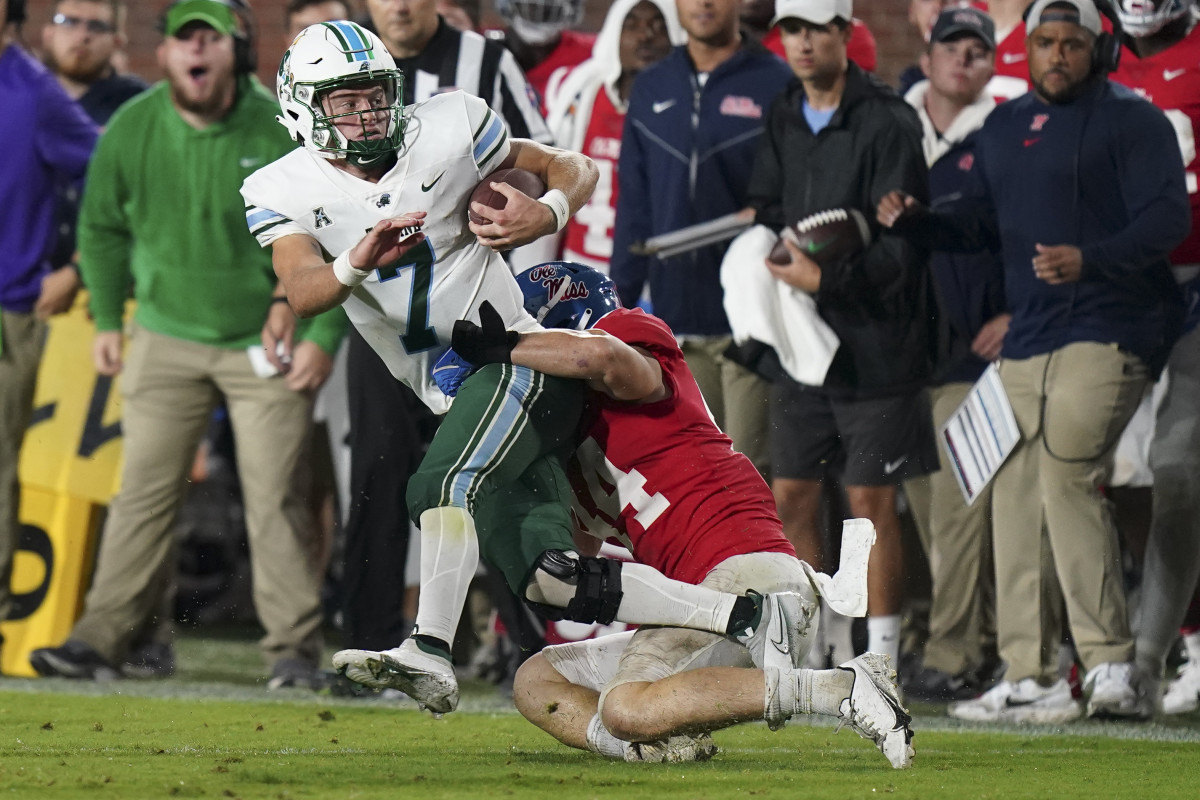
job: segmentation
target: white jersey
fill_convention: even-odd
[[[474,187],[509,155],[509,141],[503,122],[481,99],[454,90],[408,108],[405,142],[395,166],[376,183],[357,178],[301,147],[247,177],[242,187],[248,226],[263,248],[286,236],[301,233],[314,237],[331,257],[352,248],[379,220],[425,210],[425,242],[394,265],[375,270],[344,302],[348,317],[396,378],[411,386],[434,413],[445,413],[450,402],[432,380],[431,367],[449,347],[453,323],[458,319],[478,320],[478,305],[488,299],[512,329],[526,331],[540,328],[523,309],[523,295],[500,255],[481,245],[467,227],[467,204]]]

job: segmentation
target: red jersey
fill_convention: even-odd
[[[877,68],[877,51],[876,40],[867,26],[857,18],[852,20],[852,35],[847,47],[847,57],[864,70],[872,72]],[[765,35],[762,41],[763,46],[786,60],[786,54],[782,45],[781,36],[778,26],[773,26]]]
[[[582,531],[602,539],[616,535],[640,562],[654,567],[670,578],[696,585],[718,564],[731,556],[759,552],[795,553],[783,534],[771,491],[748,459],[732,449],[732,441],[716,427],[672,332],[664,322],[641,311],[621,309],[605,315],[594,327],[649,352],[659,362],[670,397],[652,404],[623,403],[597,391],[589,393],[582,440],[568,466],[574,496],[575,514]]]
[[[1026,30],[1024,22],[1020,21],[1008,34],[998,41],[995,56],[995,75],[1014,78],[1025,81],[1028,86],[1029,76],[1029,68],[1026,47]]]
[[[558,45],[545,60],[535,66],[526,73],[527,81],[538,94],[540,112],[545,116],[546,110],[545,100],[547,87],[553,73],[560,69],[568,70],[591,58],[595,39],[595,35],[564,30]]]
[[[607,274],[613,250],[613,238],[618,192],[617,172],[625,114],[613,105],[606,90],[602,86],[597,94],[580,151],[593,159],[599,174],[595,189],[588,203],[571,218],[566,227],[563,245],[563,259],[585,264]]]
[[[1200,26],[1196,26],[1185,39],[1157,54],[1140,59],[1129,49],[1123,51],[1119,68],[1110,79],[1127,86],[1152,102],[1166,114],[1176,131],[1186,171],[1186,182],[1193,215],[1192,229],[1188,236],[1171,254],[1172,264],[1200,264],[1200,195],[1198,191],[1196,155],[1196,133],[1200,126]]]

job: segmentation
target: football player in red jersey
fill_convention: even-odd
[[[641,561],[678,580],[731,590],[750,581],[765,588],[771,583],[807,596],[815,632],[818,587],[832,606],[847,601],[865,610],[865,538],[843,547],[858,564],[830,580],[796,559],[775,512],[772,493],[751,463],[715,425],[672,333],[665,323],[638,310],[621,309],[612,281],[586,266],[559,262],[537,266],[517,276],[530,313],[549,329],[530,337],[459,320],[454,329],[455,350],[474,365],[499,360],[589,382],[590,389],[578,446],[569,469],[580,533],[596,541],[615,536]],[[876,744],[896,769],[909,765],[912,757],[910,719],[901,705],[887,657],[867,653],[833,670],[753,670],[743,649],[721,636],[674,628],[643,628],[635,632],[551,647],[526,662],[518,673],[513,696],[525,717],[567,745],[629,760],[690,760],[712,755],[708,738],[685,735],[763,718],[775,730],[796,713],[821,713],[838,716]]]
[[[1128,46],[1112,79],[1130,87],[1162,109],[1175,128],[1182,153],[1193,219],[1191,233],[1170,256],[1175,276],[1189,294],[1191,313],[1188,332],[1175,344],[1168,362],[1166,394],[1158,410],[1150,457],[1154,488],[1153,513],[1144,566],[1141,608],[1136,633],[1136,660],[1149,679],[1147,700],[1158,703],[1158,689],[1169,650],[1176,637],[1200,573],[1200,509],[1195,476],[1200,466],[1200,334],[1196,329],[1195,288],[1200,270],[1200,194],[1197,190],[1196,131],[1200,124],[1200,17],[1193,0],[1121,0],[1117,9]],[[1162,700],[1162,709],[1169,714],[1195,710],[1200,696],[1200,634],[1186,637],[1190,659]]]

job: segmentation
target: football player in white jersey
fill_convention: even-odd
[[[354,23],[339,21],[309,26],[293,42],[281,63],[277,83],[283,123],[303,147],[252,174],[243,185],[248,226],[263,247],[272,246],[274,264],[291,306],[304,317],[343,303],[349,317],[397,378],[407,384],[436,412],[447,412],[448,401],[432,380],[432,367],[447,349],[455,319],[479,320],[479,305],[488,300],[512,333],[540,328],[523,309],[523,296],[499,253],[557,231],[586,202],[596,182],[596,169],[587,156],[509,137],[500,119],[479,99],[455,90],[409,107],[402,106],[401,75],[380,39]],[[555,451],[570,444],[582,408],[583,384],[502,363],[489,365],[465,381],[407,490],[408,507],[421,532],[421,592],[414,636],[388,651],[346,650],[334,655],[335,668],[362,684],[400,688],[434,712],[453,711],[459,696],[448,652],[481,551],[517,594],[533,602],[567,609],[576,621],[621,621],[697,627],[760,642],[773,635],[800,636],[801,600],[797,595],[739,596],[677,583],[648,568],[582,557],[573,551],[568,485]],[[472,205],[485,222],[467,224],[467,204],[474,187],[497,168],[514,166],[537,173],[550,189],[537,200],[499,183],[493,185],[508,198],[503,210]],[[502,541],[477,536],[475,516],[487,514],[488,528],[509,531]]]

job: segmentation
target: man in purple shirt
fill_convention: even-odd
[[[98,133],[96,126],[60,86],[52,74],[19,45],[20,24],[24,19],[24,0],[0,0],[0,109],[0,153],[4,153],[4,168],[0,170],[0,207],[5,208],[5,222],[0,227],[0,620],[7,616],[11,605],[10,574],[18,537],[17,503],[18,499],[17,464],[22,439],[30,417],[37,368],[44,339],[45,306],[39,307],[44,279],[50,272],[49,255],[55,242],[55,184],[82,179]]]

